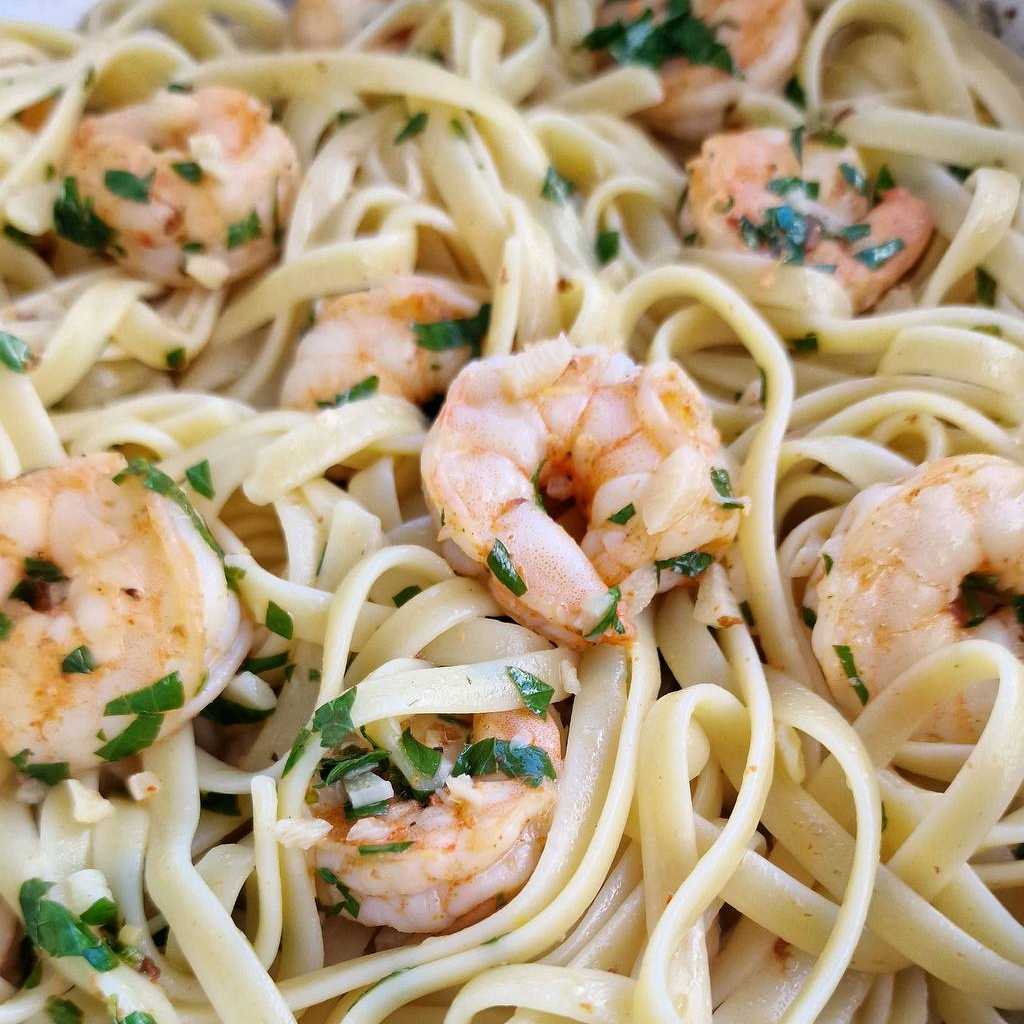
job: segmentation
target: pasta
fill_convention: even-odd
[[[0,1023],[243,1024],[513,1021],[517,1024],[988,1024],[1024,1020],[1024,487],[1019,468],[1024,427],[1024,63],[939,0],[295,0],[100,0],[77,31],[0,21],[0,747]]]

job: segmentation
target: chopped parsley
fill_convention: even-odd
[[[9,616],[2,612],[0,612],[0,640],[5,640],[13,628],[13,621]]]
[[[182,369],[184,367],[186,359],[186,350],[181,347],[166,351],[165,360],[168,369],[175,371]]]
[[[475,355],[479,353],[482,341],[486,334],[490,324],[491,304],[484,304],[474,316],[466,318],[412,325],[412,329],[419,347],[436,352],[440,352],[462,347],[469,347]]]
[[[592,640],[599,638],[609,629],[613,629],[617,634],[621,635],[625,633],[625,628],[618,615],[618,606],[621,600],[621,589],[617,586],[611,586],[607,592],[608,606],[591,631],[585,634],[585,639]]]
[[[395,606],[399,608],[423,591],[418,585],[413,584],[404,588],[392,596],[392,599]]]
[[[340,895],[340,901],[326,911],[329,915],[331,911],[338,912],[335,908],[343,909],[353,918],[358,918],[360,907],[359,901],[333,871],[324,867],[319,867],[315,873],[327,884],[337,889]]]
[[[104,708],[104,715],[133,714],[137,715],[124,730],[94,752],[106,761],[116,761],[135,754],[148,747],[155,741],[161,729],[164,712],[181,708],[185,702],[184,688],[179,675],[177,670],[150,685],[109,701]]]
[[[538,747],[490,737],[467,746],[458,756],[452,769],[452,774],[476,776],[500,773],[512,778],[522,779],[529,787],[538,787],[544,778],[556,779],[555,771],[548,754]]]
[[[406,841],[383,844],[368,844],[358,846],[358,853],[362,856],[403,852],[413,845],[413,841]]]
[[[506,673],[517,688],[523,703],[526,708],[539,717],[545,717],[555,689],[532,673],[515,666],[507,666]]]
[[[8,223],[3,226],[3,234],[14,243],[26,248],[33,248],[35,241],[35,237],[19,229],[12,224]]]
[[[0,331],[0,362],[13,372],[25,373],[31,354],[27,344],[14,335],[4,331]]]
[[[98,972],[111,971],[120,965],[120,960],[106,942],[94,934],[80,919],[61,904],[45,897],[54,884],[38,878],[29,878],[19,888],[19,903],[27,936],[35,946],[54,957],[81,956]]]
[[[768,183],[768,189],[775,194],[783,196],[795,191],[801,191],[811,199],[818,199],[820,192],[820,182],[813,180],[806,180],[797,176],[788,176],[771,179]]]
[[[523,596],[527,591],[527,586],[517,571],[511,556],[508,550],[499,538],[495,538],[493,546],[486,560],[489,568],[495,577],[509,590],[517,597]]]
[[[745,216],[741,217],[739,225],[742,239],[748,248],[755,249],[766,247],[775,255],[787,263],[802,263],[809,234],[808,217],[787,204],[765,209],[763,222],[759,226]]]
[[[801,611],[802,619],[807,626],[812,629],[815,627],[817,620],[817,616],[816,611],[806,606],[802,606]]]
[[[736,498],[733,493],[730,476],[725,468],[715,467],[710,470],[711,482],[720,499],[720,504],[727,509],[736,509],[744,507],[744,502]]]
[[[620,239],[619,232],[614,230],[601,231],[597,236],[595,244],[595,251],[599,263],[603,266],[615,259],[619,253]]]
[[[810,353],[817,352],[819,348],[819,343],[817,334],[813,332],[809,332],[803,336],[794,340],[793,343],[795,351],[799,353]]]
[[[633,503],[629,503],[608,517],[608,521],[620,525],[624,525],[635,516],[636,510]]]
[[[139,177],[126,170],[120,169],[106,170],[104,177],[104,184],[108,191],[120,197],[136,203],[147,204],[150,199],[150,190],[155,177],[155,170],[144,177]]]
[[[838,237],[843,241],[849,243],[859,241],[871,234],[871,226],[866,223],[859,223],[845,227],[838,232]]]
[[[47,999],[45,1006],[45,1011],[52,1024],[79,1024],[83,1018],[83,1012],[77,1004],[67,999],[52,996]]]
[[[262,225],[257,211],[254,209],[243,219],[228,226],[226,243],[228,249],[233,249],[261,237],[262,231]]]
[[[209,461],[205,459],[200,462],[186,469],[185,475],[193,489],[199,494],[208,499],[213,499],[215,494]]]
[[[419,112],[409,118],[403,127],[397,134],[394,139],[394,144],[399,145],[418,135],[424,131],[429,119],[428,113],[424,112]]]
[[[266,608],[264,623],[270,631],[286,639],[292,639],[294,631],[294,626],[292,617],[289,613],[270,599]]]
[[[581,46],[592,51],[607,50],[614,60],[621,64],[640,64],[659,69],[668,60],[681,57],[695,64],[712,66],[730,75],[736,72],[731,53],[717,38],[715,29],[691,13],[691,0],[670,0],[665,18],[657,24],[650,9],[631,21],[616,20],[613,24],[596,28],[583,38]]]
[[[705,552],[697,551],[691,551],[676,556],[655,561],[655,566],[659,579],[661,572],[670,570],[686,577],[693,578],[704,572],[714,561],[713,556]]]
[[[833,559],[828,553],[822,553],[822,557],[826,575],[828,575],[832,570],[834,563]]]
[[[575,186],[568,180],[559,174],[553,166],[549,166],[544,178],[541,190],[541,196],[547,200],[561,205],[565,203],[575,190]]]
[[[855,254],[856,259],[873,271],[878,269],[906,247],[901,238],[893,238],[881,244],[864,249]]]
[[[287,663],[288,659],[288,652],[284,651],[277,654],[262,657],[252,658],[248,658],[243,662],[242,670],[251,672],[257,674],[274,670],[284,667]]]
[[[415,769],[427,777],[434,777],[440,765],[441,752],[419,743],[408,728],[403,731],[400,742],[402,749]]]
[[[347,690],[339,696],[317,708],[314,714],[312,724],[312,730],[321,732],[321,740],[325,747],[338,747],[355,729],[351,716],[351,711],[356,695],[356,687]]]
[[[322,786],[331,785],[348,775],[361,774],[379,765],[385,764],[390,760],[387,751],[381,750],[364,751],[356,747],[346,748],[353,752],[337,761],[324,761],[321,770]]]
[[[858,168],[850,163],[842,162],[840,165],[840,171],[845,181],[858,193],[865,196],[868,194],[869,188],[867,179],[863,172]]]
[[[30,750],[26,748],[10,758],[11,762],[18,771],[27,776],[51,786],[55,785],[69,777],[69,762],[34,763],[29,763]]]
[[[978,303],[990,307],[994,306],[995,302],[997,285],[995,279],[983,267],[976,267],[975,275],[976,299]]]
[[[377,392],[379,384],[379,377],[374,374],[365,378],[344,391],[336,394],[332,399],[316,402],[319,408],[334,408],[372,396]]]
[[[790,102],[797,106],[802,108],[806,106],[806,94],[797,76],[793,75],[787,82],[784,89],[784,95]]]
[[[282,777],[287,776],[291,770],[301,757],[305,749],[312,734],[312,730],[306,727],[302,727],[299,731],[293,744],[290,750],[283,769]]]
[[[450,119],[450,127],[453,134],[460,139],[464,139],[468,138],[466,129],[462,122],[455,118]]]
[[[207,545],[223,560],[224,552],[213,536],[204,520],[194,508],[182,489],[175,484],[172,478],[144,458],[135,458],[130,461],[126,467],[113,477],[113,483],[121,485],[132,477],[140,480],[142,486],[171,500],[188,516],[193,526]]]
[[[182,178],[187,181],[194,184],[202,181],[203,173],[201,166],[197,163],[193,161],[182,161],[173,163],[171,165],[172,170]]]
[[[115,901],[106,897],[101,897],[96,900],[80,915],[83,922],[89,925],[100,927],[115,925],[119,918],[119,908]]]
[[[64,674],[90,674],[96,667],[90,650],[86,645],[81,645],[69,653],[62,661],[61,669]]]
[[[875,201],[877,202],[880,196],[886,192],[892,190],[896,185],[895,180],[888,165],[883,165],[879,170],[875,184]]]
[[[25,557],[24,562],[25,575],[30,579],[51,583],[64,582],[67,578],[59,567],[54,563],[47,560],[30,557]]]
[[[265,720],[273,713],[274,708],[256,708],[241,704],[223,696],[219,696],[200,711],[201,717],[224,726],[253,724]]]
[[[858,673],[850,647],[845,645],[833,645],[833,649],[838,657],[843,668],[844,672],[862,705],[866,705],[869,699],[869,693]]]

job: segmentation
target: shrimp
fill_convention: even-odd
[[[738,528],[741,502],[733,497],[716,430],[702,396],[681,368],[669,362],[637,367],[626,355],[597,349],[575,349],[563,338],[513,355],[471,362],[453,382],[446,401],[425,442],[420,465],[427,502],[440,521],[440,538],[455,569],[468,574],[490,573],[489,584],[495,599],[518,621],[578,650],[590,641],[625,643],[634,635],[633,618],[656,594],[700,574],[732,541]]]
[[[598,13],[598,29],[588,38],[587,46],[611,45],[611,53],[624,62],[630,61],[630,34],[639,64],[664,59],[664,53],[675,54],[660,65],[664,99],[641,114],[654,131],[695,143],[722,127],[727,110],[736,102],[743,86],[763,92],[779,91],[792,73],[809,26],[803,0],[696,0],[685,6],[674,0],[629,0],[625,3],[606,1]],[[630,27],[645,23],[654,15],[654,33],[630,31]],[[649,54],[643,53],[645,37]],[[661,44],[651,48],[650,39]]]
[[[383,813],[351,821],[324,788],[312,810],[316,816],[331,823],[331,833],[314,848],[319,902],[368,926],[388,926],[404,933],[440,933],[487,915],[522,888],[537,863],[550,825],[562,761],[560,724],[551,709],[543,718],[523,709],[474,716],[471,738],[474,745],[492,739],[514,753],[529,750],[531,756],[546,755],[545,773],[520,779],[501,760],[482,767],[488,774],[448,776],[447,782],[432,795],[425,806],[415,799],[393,800]],[[454,727],[429,717],[430,729],[447,748]],[[423,729],[424,715],[412,720]]]
[[[143,486],[134,476],[120,476],[126,460],[116,453],[78,456],[56,467],[32,472],[0,486],[0,641],[0,746],[24,772],[39,776],[39,765],[85,770],[141,748],[188,722],[223,689],[248,650],[249,628],[234,594],[228,589],[221,561],[200,535],[192,519],[170,499]],[[159,683],[130,737],[148,734],[148,741],[132,745],[122,733],[134,720],[130,713],[107,714],[108,703]]]
[[[811,643],[836,701],[851,717],[906,669],[926,655],[961,640],[979,637],[1000,643],[1019,657],[1024,656],[1024,641],[1013,603],[1013,595],[1024,593],[1024,468],[994,455],[958,455],[925,464],[899,483],[870,486],[850,503],[823,549],[824,556],[808,583],[807,604],[817,608]],[[974,742],[984,725],[994,698],[994,683],[978,683],[936,710],[920,737],[952,742]]]
[[[58,233],[78,244],[112,253],[123,266],[147,279],[173,286],[190,286],[198,279],[212,287],[244,277],[272,260],[294,201],[299,175],[298,155],[288,135],[270,121],[270,109],[249,94],[232,88],[208,87],[192,93],[163,90],[144,103],[84,119],[72,138],[61,194],[53,210]],[[204,269],[192,276],[185,272],[195,263]]]
[[[340,46],[350,41],[386,9],[387,3],[383,0],[297,0],[292,15],[292,33],[297,46],[304,49],[330,48]]]
[[[306,410],[334,403],[362,383],[363,390],[400,396],[418,405],[443,392],[472,355],[472,345],[428,348],[429,341],[416,332],[416,326],[480,318],[477,334],[482,334],[486,313],[481,314],[481,304],[456,285],[439,277],[407,276],[369,290],[337,297],[321,304],[315,324],[298,345],[294,364],[282,385],[281,404]]]
[[[870,308],[917,263],[932,236],[933,220],[926,204],[903,188],[893,186],[882,191],[877,203],[872,206],[871,188],[858,152],[833,132],[792,135],[776,128],[717,135],[705,141],[698,157],[689,163],[690,183],[683,224],[696,227],[701,243],[713,249],[754,249],[774,252],[787,262],[802,263],[832,272],[848,293],[857,313]]]

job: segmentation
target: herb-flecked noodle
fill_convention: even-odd
[[[0,22],[0,1024],[415,1024],[513,1021],[517,1024],[995,1024],[1024,1018],[1024,61],[939,0],[270,0],[100,0],[77,31]]]

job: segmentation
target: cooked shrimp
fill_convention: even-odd
[[[655,24],[668,39],[666,48],[681,55],[667,60],[660,68],[665,99],[642,113],[654,131],[694,142],[721,128],[726,111],[739,97],[741,86],[767,92],[780,90],[792,73],[809,25],[803,0],[692,0],[687,14],[672,13],[669,0],[629,0],[625,3],[606,0],[598,13],[598,25],[605,30],[618,23],[627,28],[652,12]],[[701,64],[685,57],[687,39],[695,41],[689,53],[702,49]],[[709,36],[707,47],[697,43],[695,37]]]
[[[593,349],[576,350],[563,338],[514,355],[469,363],[452,384],[445,405],[426,438],[421,467],[427,501],[439,518],[450,559],[459,571],[490,574],[489,585],[497,601],[516,619],[557,641],[581,648],[587,641],[626,642],[633,634],[632,619],[658,591],[668,589],[699,573],[730,545],[738,527],[740,502],[722,496],[730,487],[710,414],[697,388],[674,362],[637,367],[626,355]],[[553,506],[576,505],[554,519],[540,500],[543,490]]]
[[[314,325],[299,344],[293,366],[283,383],[281,399],[283,406],[311,409],[331,402],[363,382],[365,390],[400,396],[418,405],[443,392],[472,355],[472,345],[437,350],[424,347],[414,328],[418,325],[470,319],[480,314],[481,304],[452,282],[436,277],[411,276],[392,280],[386,285],[328,300],[321,305]]]
[[[870,183],[858,153],[833,132],[793,136],[776,128],[717,135],[705,141],[699,157],[689,163],[690,186],[683,220],[697,229],[701,243],[713,249],[756,249],[773,252],[787,261],[820,267],[834,273],[849,294],[856,312],[869,309],[916,264],[931,238],[933,221],[926,204],[902,187],[887,188],[872,207]]]
[[[332,833],[315,848],[319,898],[322,904],[342,909],[367,926],[388,926],[404,933],[439,933],[491,912],[524,885],[537,863],[549,828],[562,761],[560,727],[551,710],[543,719],[526,710],[474,715],[472,743],[492,739],[508,743],[513,751],[529,746],[546,755],[554,778],[542,776],[526,779],[511,777],[500,768],[487,775],[450,777],[425,806],[414,800],[394,800],[384,813],[350,822],[341,807],[328,801],[324,789],[312,812],[332,824]],[[346,888],[342,890],[331,878],[332,874]],[[398,850],[379,849],[396,843]],[[345,899],[346,889],[357,904]]]
[[[994,455],[960,455],[925,464],[901,482],[870,487],[851,501],[823,550],[824,557],[809,582],[808,603],[818,608],[812,639],[813,647],[837,702],[853,716],[865,701],[879,693],[906,669],[925,656],[959,640],[980,637],[1003,644],[1019,657],[1024,655],[1022,628],[1011,606],[1013,595],[1024,593],[1024,468]],[[994,684],[978,684],[937,710],[924,729],[924,737],[953,742],[974,742],[984,725],[994,697]]]
[[[298,0],[294,8],[292,18],[292,32],[297,46],[307,49],[317,49],[341,46],[351,40],[386,9],[386,0]]]
[[[206,87],[191,93],[162,91],[144,103],[84,119],[72,139],[61,196],[54,208],[57,232],[75,242],[112,253],[127,269],[154,281],[177,286],[193,285],[196,278],[213,285],[242,278],[272,259],[294,202],[299,170],[295,147],[282,130],[270,122],[270,109],[249,94],[232,88]],[[196,263],[203,269],[190,277],[185,270]]]
[[[70,762],[72,772],[115,759],[107,745],[133,721],[131,715],[105,715],[107,703],[176,674],[181,686],[181,702],[168,698],[161,732],[170,732],[187,722],[223,689],[247,650],[249,632],[236,598],[227,587],[222,564],[185,513],[170,499],[143,487],[137,478],[112,479],[126,467],[121,455],[103,453],[73,458],[60,466],[30,473],[0,486],[0,697],[0,747],[21,766]],[[163,691],[177,689],[174,680]]]

